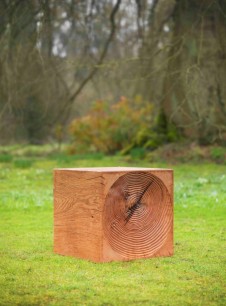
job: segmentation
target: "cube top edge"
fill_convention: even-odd
[[[119,172],[136,171],[168,171],[172,172],[173,170],[174,169],[157,168],[153,168],[135,167],[91,167],[89,168],[54,168],[54,171],[68,171],[87,172],[104,172],[108,173],[115,172]]]

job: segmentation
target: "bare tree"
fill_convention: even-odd
[[[202,143],[209,143],[217,141],[226,142],[226,92],[225,88],[226,78],[226,1],[216,0],[190,1],[186,0],[177,1],[171,0],[158,0],[153,2],[152,11],[152,21],[150,24],[150,31],[144,42],[143,53],[141,57],[147,58],[146,65],[146,69],[142,70],[142,76],[145,78],[143,91],[148,97],[156,102],[160,112],[163,112],[169,123],[174,123],[181,131],[184,135],[190,139],[198,140]]]
[[[22,138],[26,138],[31,142],[39,142],[45,139],[58,124],[65,125],[70,117],[75,104],[74,102],[88,82],[93,79],[103,62],[116,31],[116,23],[115,19],[120,6],[121,0],[117,0],[114,5],[109,1],[102,3],[94,1],[69,1],[61,2],[54,0],[36,0],[22,1],[0,1],[0,43],[1,47],[0,56],[0,68],[3,76],[0,82],[1,91],[0,96],[1,135],[7,138],[17,138],[20,134]],[[73,62],[69,68],[69,61]],[[8,125],[12,126],[10,131]]]

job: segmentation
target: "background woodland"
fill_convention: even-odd
[[[0,144],[22,143],[41,144],[54,141],[71,143],[73,152],[93,151],[102,151],[108,153],[140,147],[151,150],[163,144],[178,141],[184,139],[201,144],[226,144],[226,1],[222,0],[133,0],[116,1],[74,0],[0,0]]]

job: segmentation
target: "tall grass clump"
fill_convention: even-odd
[[[23,169],[30,168],[33,164],[33,160],[29,159],[16,159],[14,162],[14,164],[15,168],[19,168]]]
[[[13,156],[7,153],[2,153],[4,154],[0,154],[0,163],[8,163],[12,161],[13,160]]]

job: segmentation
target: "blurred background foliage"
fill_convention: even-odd
[[[119,150],[123,155],[137,148],[141,148],[153,150],[162,144],[179,140],[179,135],[175,126],[174,125],[168,126],[167,121],[162,112],[154,118],[153,113],[153,104],[147,101],[144,101],[141,96],[137,96],[132,100],[122,96],[118,102],[111,105],[109,103],[101,101],[101,100],[94,103],[90,110],[86,115],[76,119],[70,125],[70,132],[73,142],[70,148],[70,153],[76,153],[98,151],[109,154],[115,153]]]
[[[152,127],[152,105],[148,102],[144,102],[141,97],[137,97],[133,100],[130,100],[125,97],[121,97],[119,101],[111,105],[107,102],[99,101],[95,102],[86,116],[74,120],[69,128],[74,142],[71,149],[75,153],[86,152],[87,150],[100,151],[106,153],[114,153],[118,151],[130,149],[134,146],[143,146],[148,140],[150,131]]]
[[[161,146],[184,140],[203,145],[226,145],[226,1],[222,0],[127,0],[121,1],[69,0],[65,1],[53,0],[0,0],[0,145],[19,143],[39,144],[57,142],[60,148],[65,141],[70,144],[69,153],[80,153],[98,151],[105,153],[121,152],[142,155],[144,151],[151,151]],[[215,156],[219,155],[216,148]]]

